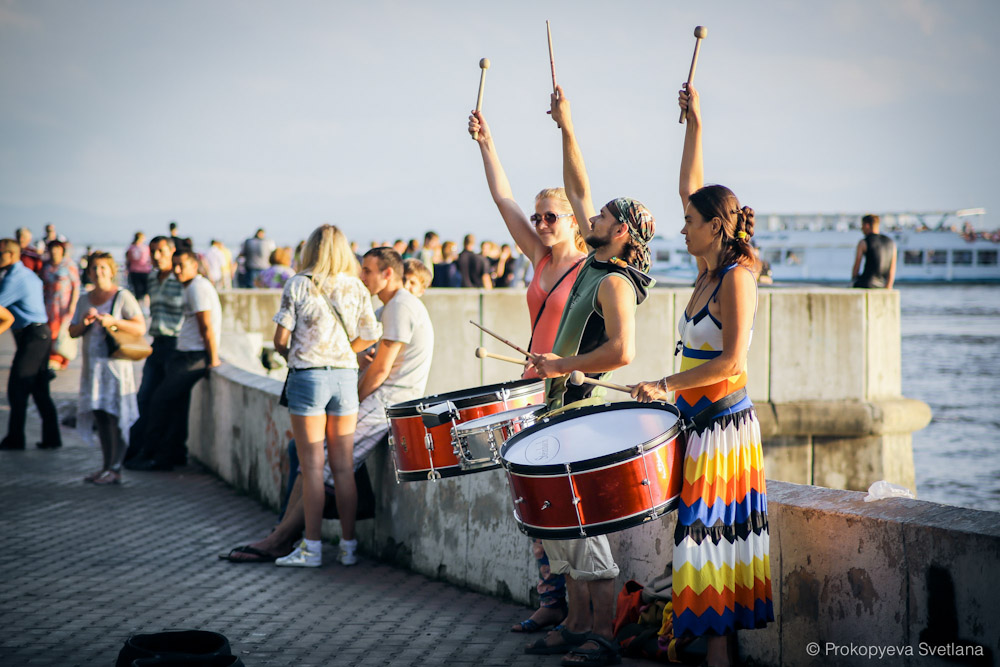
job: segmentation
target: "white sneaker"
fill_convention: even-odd
[[[305,541],[301,540],[291,554],[275,560],[275,565],[283,567],[320,567],[322,563],[322,554],[314,552],[307,551]]]
[[[340,563],[345,566],[349,566],[357,564],[358,560],[356,553],[356,545],[350,548],[346,548],[341,541],[339,556]]]

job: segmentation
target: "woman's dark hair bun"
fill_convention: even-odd
[[[746,241],[749,242],[749,239],[754,235],[755,219],[754,210],[748,206],[743,206],[738,215],[738,225],[747,235]]]

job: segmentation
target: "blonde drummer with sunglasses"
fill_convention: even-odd
[[[564,188],[560,187],[543,189],[535,196],[534,213],[529,217],[515,200],[507,176],[499,159],[489,126],[480,111],[473,111],[469,119],[468,130],[480,147],[488,185],[493,199],[513,239],[532,263],[534,275],[527,291],[528,310],[532,325],[531,341],[528,350],[533,353],[551,353],[562,313],[572,285],[588,251]],[[537,377],[530,369],[525,377]]]

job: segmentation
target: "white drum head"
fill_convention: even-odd
[[[544,421],[538,422],[529,435],[521,434],[518,440],[505,449],[503,456],[505,460],[513,464],[529,466],[575,463],[616,453],[650,441],[672,428],[679,420],[675,414],[661,409],[642,407],[629,409],[616,409],[588,414],[547,425]]]
[[[474,431],[505,422],[513,418],[523,417],[534,412],[544,411],[544,405],[530,405],[485,416],[458,424],[455,428],[457,432],[461,433],[469,431]]]

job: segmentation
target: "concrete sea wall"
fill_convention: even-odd
[[[901,396],[901,371],[899,294],[891,290],[809,289],[761,289],[748,361],[749,391],[760,417],[765,447],[765,465],[770,479],[864,491],[875,481],[883,479],[915,490],[911,433],[927,425],[931,413],[926,404]],[[505,355],[511,352],[467,322],[472,320],[526,346],[531,331],[523,289],[486,291],[466,289],[434,289],[423,296],[435,327],[434,361],[426,395],[514,379],[520,375],[516,365],[474,357],[475,347],[482,346]],[[615,372],[613,380],[624,384],[661,377],[679,369],[680,359],[673,354],[678,319],[692,291],[687,288],[655,288],[636,314],[637,354],[632,364]],[[250,334],[255,341],[272,339],[280,292],[272,290],[232,290],[222,295],[226,331],[233,340]],[[608,400],[624,400],[626,395],[609,391]]]
[[[748,665],[871,665],[871,651],[893,649],[914,655],[881,663],[907,665],[942,664],[920,652],[936,649],[977,651],[988,657],[1000,655],[1000,515],[915,500],[891,499],[865,504],[862,493],[768,480],[771,535],[770,562],[777,621],[765,630],[740,633],[741,651]],[[537,572],[529,551],[529,539],[516,528],[504,475],[497,470],[432,482],[396,483],[387,451],[379,450],[370,460],[370,472],[378,499],[376,519],[359,522],[359,537],[364,554],[476,590],[531,604]],[[284,448],[290,435],[287,411],[277,406],[281,382],[224,365],[196,387],[191,414],[190,452],[230,483],[276,508],[283,488]],[[670,515],[609,536],[621,570],[618,587],[630,578],[646,583],[663,572],[671,560],[674,517]],[[324,532],[329,538],[339,533],[337,522],[324,522]],[[811,642],[820,647],[820,655],[809,655]]]
[[[910,434],[930,419],[926,405],[900,396],[899,305],[897,293],[832,290],[763,290],[750,355],[750,392],[758,407],[764,432],[771,533],[770,561],[777,622],[764,630],[740,633],[741,650],[747,665],[871,665],[873,656],[902,665],[942,664],[934,655],[973,656],[972,664],[993,664],[1000,647],[1000,515],[905,499],[863,503],[861,493],[800,484],[862,488],[880,478],[913,486]],[[380,449],[370,460],[369,469],[378,498],[377,518],[359,523],[359,536],[364,553],[472,589],[531,603],[537,572],[525,537],[516,527],[504,474],[497,470],[432,482],[396,483],[388,452]],[[287,411],[276,405],[282,382],[225,364],[196,387],[191,414],[190,452],[230,483],[276,508],[286,476],[284,447],[291,435]],[[472,357],[475,346],[501,350],[465,321],[473,319],[515,340],[527,341],[528,324],[521,293],[440,290],[424,296],[436,329],[435,362],[427,394],[512,379],[514,366]],[[690,291],[657,289],[638,313],[638,359],[614,377],[621,383],[663,375],[674,367],[675,322]],[[609,536],[621,570],[618,586],[628,579],[647,582],[663,572],[672,559],[673,514]],[[223,295],[229,346],[244,366],[250,365],[246,340],[270,340],[278,295],[274,292],[236,290]],[[338,535],[337,522],[325,522],[324,533]]]

